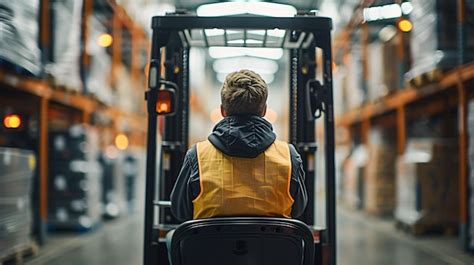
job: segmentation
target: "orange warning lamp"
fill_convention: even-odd
[[[413,24],[407,19],[401,19],[398,23],[398,28],[403,32],[410,32],[413,28]]]
[[[5,116],[3,120],[3,124],[5,128],[12,129],[17,129],[21,126],[22,122],[22,120],[20,116],[16,114],[10,114],[6,116]]]
[[[175,110],[175,92],[174,90],[165,88],[158,91],[157,92],[156,113],[159,115],[169,115],[174,114]]]

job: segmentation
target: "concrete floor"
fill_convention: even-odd
[[[338,210],[338,265],[345,265],[389,265],[393,264],[414,265],[427,264],[431,265],[460,264],[474,264],[474,258],[457,249],[457,243],[456,238],[436,237],[417,239],[394,230],[392,222],[371,218],[364,215],[343,210]],[[83,265],[87,264],[98,265],[121,265],[142,264],[142,222],[140,216],[114,221],[109,223],[94,233],[89,233],[78,236],[74,235],[60,235],[51,237],[47,245],[42,248],[39,255],[26,262],[27,265]]]

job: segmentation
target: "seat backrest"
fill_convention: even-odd
[[[234,217],[230,218],[216,218],[188,221],[179,226],[173,234],[171,251],[172,265],[301,265],[313,264],[314,256],[314,242],[311,230],[303,223],[297,220],[290,219],[276,218]]]

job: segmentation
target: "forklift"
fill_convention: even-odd
[[[170,252],[173,265],[211,265],[215,264],[282,265],[311,264],[336,265],[336,212],[334,150],[334,130],[331,39],[332,19],[321,17],[312,12],[299,12],[293,17],[236,16],[200,17],[183,11],[152,17],[152,36],[151,59],[149,63],[148,89],[145,94],[148,116],[144,241],[144,265],[168,265],[168,250],[166,246],[166,234],[175,228]],[[306,184],[308,196],[308,205],[299,220],[278,218],[246,217],[215,218],[189,221],[181,223],[171,213],[170,195],[181,168],[184,157],[188,149],[189,117],[189,52],[191,47],[215,47],[281,48],[289,50],[289,142],[294,145],[301,156],[306,174]],[[317,147],[315,136],[316,121],[319,117],[324,119],[325,184],[326,228],[315,227],[315,158]],[[157,142],[158,124],[162,140]]]

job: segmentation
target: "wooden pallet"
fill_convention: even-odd
[[[435,69],[414,77],[408,80],[408,84],[413,87],[421,87],[426,85],[429,84],[437,82],[441,80],[443,76],[446,71],[445,71],[441,69]]]
[[[39,249],[37,244],[33,242],[30,243],[15,247],[8,251],[0,255],[0,265],[15,264],[23,264],[24,258],[25,258],[36,255],[38,253]]]
[[[82,94],[82,93],[81,89],[77,89],[57,82],[54,78],[53,76],[49,75],[46,78],[49,84],[56,90],[73,95],[78,95]]]
[[[443,224],[425,224],[419,223],[411,224],[407,224],[400,221],[396,221],[396,228],[407,233],[416,236],[429,235],[438,234],[436,235],[452,236],[456,235],[458,230],[458,225],[453,223]]]

